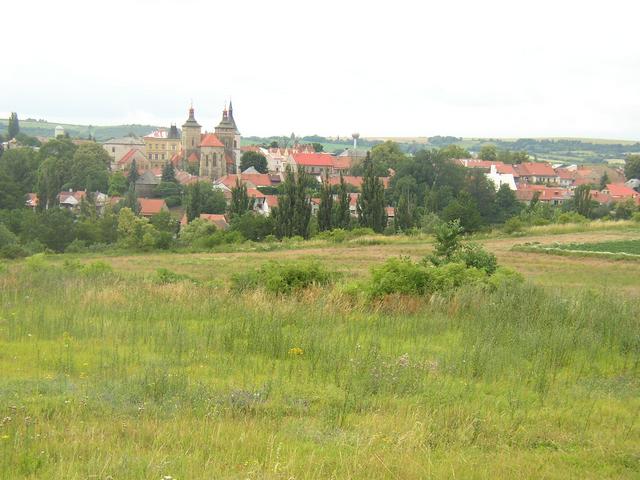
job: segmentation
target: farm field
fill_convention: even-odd
[[[398,255],[419,259],[433,250],[428,238],[334,244],[309,243],[309,247],[286,250],[175,254],[52,256],[39,263],[22,261],[3,265],[0,278],[0,478],[95,479],[171,478],[175,479],[438,478],[639,478],[640,466],[640,376],[639,263],[592,258],[561,257],[511,250],[516,243],[636,243],[640,228],[631,228],[551,234],[540,231],[524,237],[498,237],[479,240],[501,263],[524,274],[525,284],[490,291],[466,288],[448,296],[425,298],[394,297],[372,302],[345,295],[342,283],[369,278],[371,267]],[[279,297],[260,291],[241,294],[229,288],[231,276],[274,260],[291,261],[309,257],[342,274],[335,287],[316,287],[295,295]],[[74,264],[106,263],[114,269],[77,270]],[[156,273],[162,267],[177,273],[166,281]]]
[[[575,243],[561,244],[557,245],[557,248],[568,250],[576,250],[598,252],[622,253],[640,255],[640,239],[636,239],[632,240],[617,240],[601,242],[587,243]]]

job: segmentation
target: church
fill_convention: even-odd
[[[193,106],[190,107],[188,118],[182,126],[181,141],[181,151],[170,160],[177,166],[188,167],[192,170],[197,169],[199,176],[216,179],[231,173],[236,173],[239,169],[241,136],[234,119],[232,103],[230,101],[228,109],[225,105],[220,123],[216,126],[213,133],[207,132],[203,133],[201,125],[196,121]]]

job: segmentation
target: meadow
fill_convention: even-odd
[[[373,239],[344,244],[309,243],[307,247],[267,251],[233,251],[213,253],[48,256],[43,259],[4,263],[0,273],[0,478],[64,479],[335,478],[582,478],[638,478],[640,470],[640,322],[638,313],[640,263],[554,256],[512,250],[514,244],[525,241],[548,243],[630,241],[640,236],[637,225],[616,229],[530,232],[527,237],[491,237],[478,240],[497,255],[499,262],[524,274],[526,283],[495,289],[468,288],[423,298],[394,296],[373,300],[345,294],[344,283],[369,278],[371,267],[398,255],[419,259],[434,248],[429,238]],[[313,258],[340,276],[336,284],[278,296],[259,290],[240,293],[230,288],[231,276],[277,259],[284,262]]]

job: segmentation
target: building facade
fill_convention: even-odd
[[[163,168],[181,149],[181,139],[177,127],[173,124],[169,130],[161,129],[155,131],[143,138],[145,146],[145,152],[152,168]]]

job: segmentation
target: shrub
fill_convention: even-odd
[[[113,269],[111,265],[103,261],[96,261],[85,265],[84,265],[82,269],[82,273],[89,276],[101,276],[109,274],[113,272]]]
[[[270,262],[253,271],[232,275],[232,287],[239,292],[263,288],[272,294],[287,294],[302,290],[314,285],[325,285],[331,283],[337,275],[328,271],[318,261],[301,261],[288,263]]]
[[[505,267],[498,267],[493,275],[490,276],[487,281],[491,289],[496,290],[500,288],[511,288],[524,282],[524,277],[520,273]]]
[[[0,258],[10,259],[14,259],[27,257],[31,253],[23,247],[17,244],[11,244],[0,248]]]
[[[6,246],[11,245],[15,245],[18,241],[17,236],[3,224],[0,224],[0,248],[4,248]]]
[[[633,222],[640,223],[640,212],[635,212],[632,216],[631,218]]]
[[[524,227],[523,222],[517,217],[512,217],[506,221],[503,227],[503,231],[508,234],[516,233],[523,231]]]
[[[88,251],[87,245],[86,241],[78,239],[76,239],[70,243],[65,249],[66,254],[67,253],[84,253]]]
[[[417,264],[405,257],[399,258],[390,258],[385,263],[378,267],[372,268],[372,276],[368,290],[369,294],[374,297],[395,293],[410,295],[421,295],[432,291],[432,279],[430,275],[430,267],[423,265]]]
[[[467,244],[458,249],[458,250],[454,255],[455,261],[464,263],[467,267],[471,267],[480,270],[484,270],[488,275],[492,275],[497,270],[497,258],[491,253],[485,250],[482,246],[475,244]]]
[[[428,234],[432,234],[436,232],[436,230],[443,222],[438,215],[432,212],[428,212],[423,215],[420,221],[420,227],[423,232]]]
[[[50,265],[45,261],[45,253],[38,253],[27,258],[25,262],[28,269],[32,271],[43,271],[49,269]]]
[[[177,273],[165,268],[161,268],[156,271],[156,276],[155,281],[159,284],[171,284],[179,282],[184,280],[188,280],[190,278],[185,275]]]
[[[590,221],[586,217],[576,212],[565,212],[560,214],[557,219],[557,223],[563,224],[572,223],[584,223]]]

